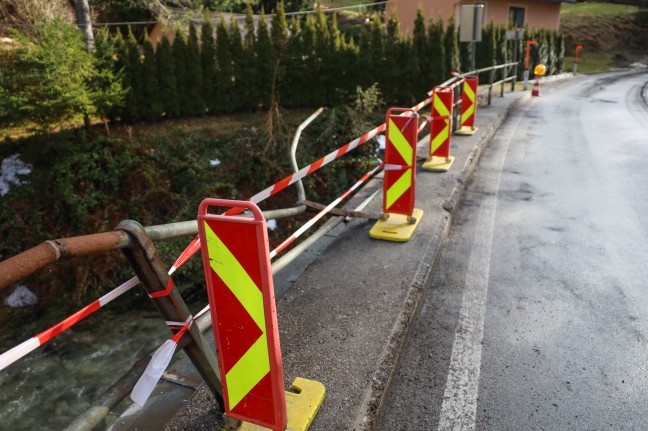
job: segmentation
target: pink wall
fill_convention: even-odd
[[[400,22],[402,32],[411,33],[418,8],[423,8],[427,20],[440,17],[447,21],[453,13],[459,13],[460,5],[479,3],[485,3],[485,23],[492,21],[497,24],[508,24],[508,14],[510,6],[525,8],[525,22],[531,28],[545,28],[558,29],[560,21],[560,9],[561,3],[557,2],[525,0],[496,0],[474,1],[466,0],[453,2],[446,0],[390,0],[387,4],[387,12],[388,16],[396,9]]]

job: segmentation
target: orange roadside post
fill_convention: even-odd
[[[523,90],[528,90],[529,74],[530,51],[530,46],[536,44],[536,40],[529,40],[526,45],[525,64],[524,74],[523,79]]]
[[[577,71],[578,60],[579,56],[579,50],[583,49],[583,46],[581,45],[577,45],[575,52],[575,55],[573,67],[573,74],[576,75]]]

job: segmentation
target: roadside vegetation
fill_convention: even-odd
[[[594,2],[580,3],[566,3],[562,5],[561,20],[561,27],[565,36],[565,70],[572,70],[575,50],[576,45],[581,45],[585,48],[579,52],[578,73],[593,73],[626,68],[643,64],[648,66],[648,4],[636,1],[636,5]]]

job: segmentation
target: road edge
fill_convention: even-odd
[[[449,234],[453,216],[461,202],[465,191],[483,151],[504,121],[508,118],[513,109],[517,108],[531,97],[528,92],[510,104],[503,113],[492,123],[473,147],[462,169],[455,177],[455,184],[448,199],[443,202],[442,206],[446,213],[440,216],[435,231],[426,245],[410,287],[384,349],[377,367],[352,427],[352,431],[371,431],[379,422],[384,411],[385,396],[389,390],[399,366],[405,346],[420,312],[429,285],[428,280],[437,267],[444,246]]]

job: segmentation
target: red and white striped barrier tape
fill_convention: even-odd
[[[185,249],[171,267],[169,271],[169,275],[171,275],[195,254],[200,248],[200,242],[198,236],[196,236]]]
[[[167,321],[166,323],[169,328],[178,330],[178,332],[157,349],[145,370],[136,383],[131,393],[130,398],[138,405],[143,406],[149,397],[164,372],[168,366],[176,350],[179,341],[184,334],[193,324],[194,318],[190,315],[185,322],[175,322]]]
[[[270,258],[272,259],[284,250],[289,245],[293,242],[307,230],[311,227],[327,213],[329,212],[343,200],[377,172],[384,164],[381,164],[364,175],[350,188],[331,203],[319,212],[310,220],[273,250],[270,253]]]
[[[424,128],[428,125],[429,121],[428,117],[427,119],[426,117],[423,122],[419,126],[417,132],[417,134],[421,133]]]
[[[340,148],[319,159],[271,186],[256,194],[248,200],[256,204],[279,192],[316,171],[322,167],[337,159],[382,133],[386,130],[386,125],[382,124],[364,135],[346,144]],[[243,210],[240,208],[232,208],[224,214],[229,215],[234,215],[239,213]]]
[[[87,317],[119,296],[123,294],[139,283],[138,277],[134,277],[112,291],[73,314],[59,323],[5,352],[0,355],[0,371],[30,353],[34,350]]]

